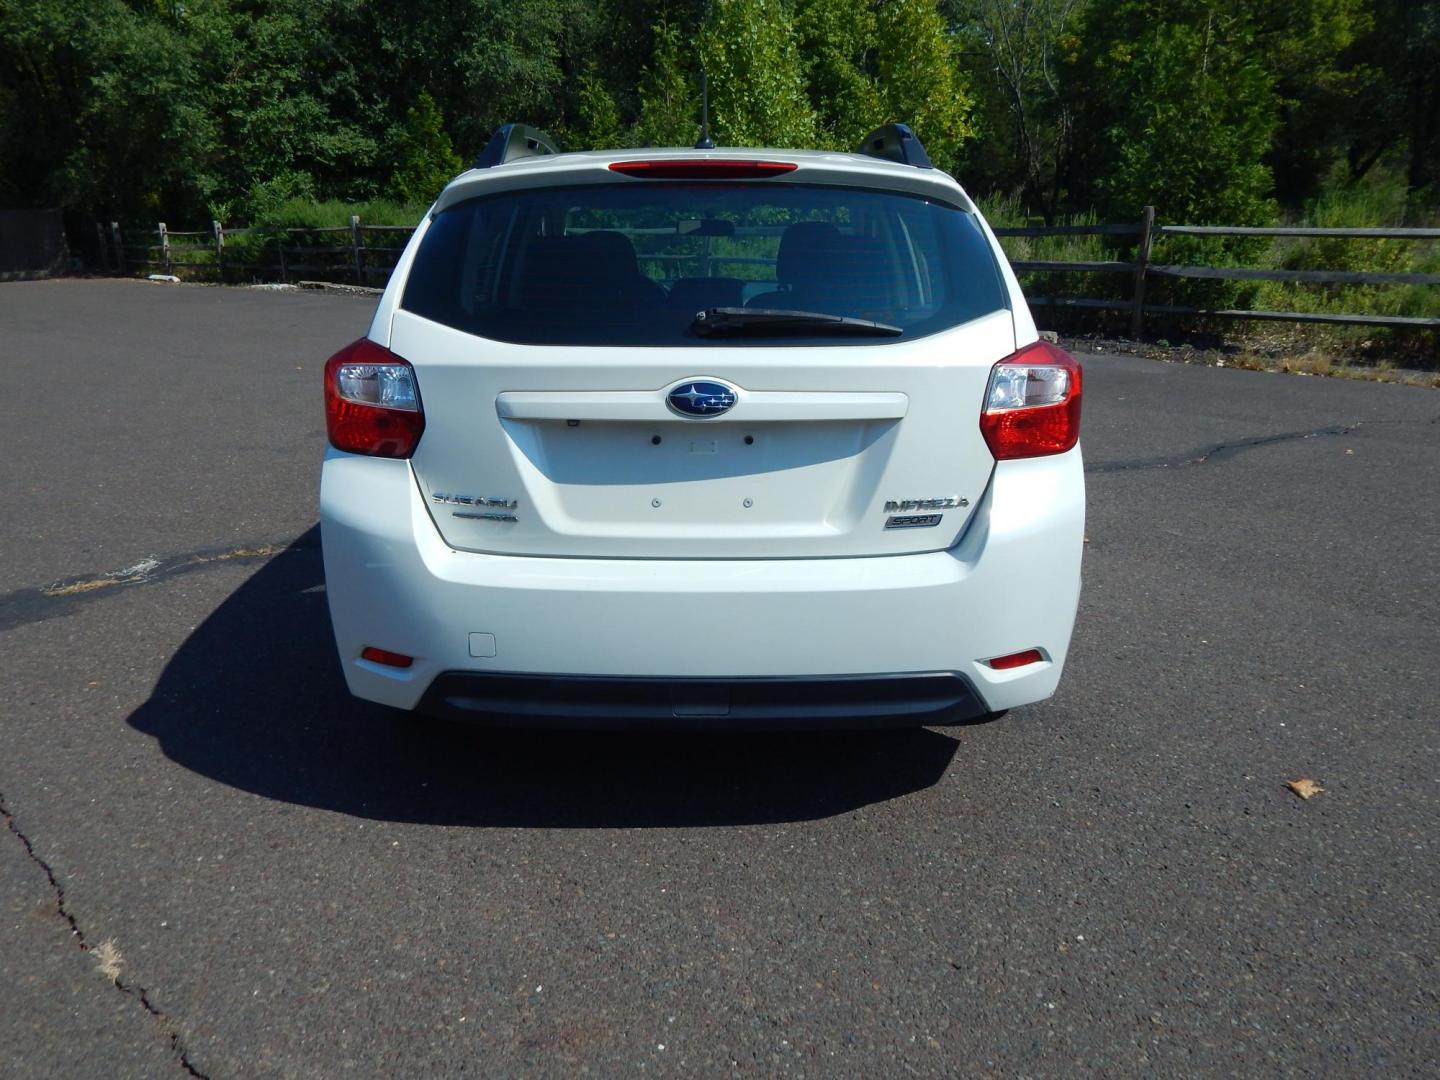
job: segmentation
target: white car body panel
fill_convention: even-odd
[[[622,176],[609,168],[612,163],[639,160],[658,162],[677,159],[689,162],[732,159],[789,162],[797,164],[795,171],[764,179],[766,185],[794,183],[849,187],[868,186],[931,198],[972,212],[976,209],[961,187],[943,172],[853,154],[761,148],[700,151],[674,148],[567,153],[563,155],[525,158],[490,168],[468,170],[449,184],[432,209],[432,214],[473,196],[548,186],[574,186],[622,183],[653,184],[657,181]]]
[[[961,188],[943,173],[853,155],[766,150],[638,151],[536,157],[462,174],[446,189],[407,246],[375,311],[368,337],[414,364],[428,426],[410,461],[328,452],[322,472],[321,514],[328,597],[344,675],[355,695],[403,709],[416,708],[437,674],[459,672],[684,679],[747,679],[957,671],[992,712],[1048,698],[1062,673],[1078,602],[1085,513],[1081,450],[996,464],[977,426],[988,377],[995,362],[1039,338],[1018,282],[984,219],[982,229],[998,260],[1010,308],[917,340],[801,347],[618,348],[520,345],[479,338],[400,309],[404,284],[434,212],[479,194],[549,185],[631,182],[608,169],[615,160],[720,157],[795,161],[796,171],[763,183],[824,183],[905,191],[977,212]],[[691,378],[716,378],[737,388],[740,401],[720,418],[687,421],[666,413],[665,391]],[[949,496],[963,499],[936,528],[885,530],[886,502]],[[462,515],[437,494],[515,502],[514,522]],[[403,670],[360,659],[368,645],[414,657]],[[1006,671],[985,660],[1033,648],[1043,659]]]
[[[769,560],[638,560],[537,558],[456,552],[439,538],[409,462],[329,453],[322,475],[321,508],[328,597],[347,683],[354,694],[400,708],[414,708],[436,674],[455,670],[693,678],[953,671],[965,674],[993,712],[1040,700],[1053,693],[1063,667],[1078,600],[1084,517],[1083,472],[1079,448],[1060,456],[999,463],[962,541],[949,551],[881,558]],[[1032,648],[1041,649],[1044,661],[1004,672],[989,668],[983,660]],[[359,658],[368,644],[414,656],[412,667],[398,671]],[[477,658],[470,653],[471,633],[494,635],[493,657]]]

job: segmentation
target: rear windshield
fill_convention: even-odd
[[[480,197],[448,208],[434,218],[418,249],[401,302],[406,311],[490,339],[516,343],[611,346],[742,345],[775,343],[779,334],[790,344],[865,345],[932,334],[1009,306],[994,256],[973,214],[923,198],[892,192],[788,184],[626,182],[612,185],[538,189]],[[901,332],[884,338],[747,326],[742,334],[711,337],[696,333],[696,314],[716,308],[809,312],[881,322]]]

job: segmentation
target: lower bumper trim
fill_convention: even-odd
[[[417,711],[450,720],[489,726],[570,729],[835,729],[959,724],[984,716],[988,711],[965,676],[953,671],[875,675],[707,679],[525,674],[454,671],[438,674],[417,706]]]

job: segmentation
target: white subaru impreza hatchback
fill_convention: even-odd
[[[391,706],[486,723],[545,726],[796,727],[959,723],[1049,697],[1062,673],[1079,597],[1084,507],[1080,446],[1081,369],[1069,355],[1040,339],[1012,270],[976,206],[900,124],[875,132],[856,154],[746,149],[557,153],[538,131],[507,124],[475,164],[444,190],[402,254],[366,336],[336,353],[324,371],[329,444],[320,489],[328,600],[341,662],[352,693]]]

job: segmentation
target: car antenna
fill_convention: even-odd
[[[712,150],[716,148],[715,144],[710,135],[709,126],[708,103],[708,86],[706,73],[702,67],[700,74],[700,83],[702,102],[701,131],[694,148],[698,150]]]

